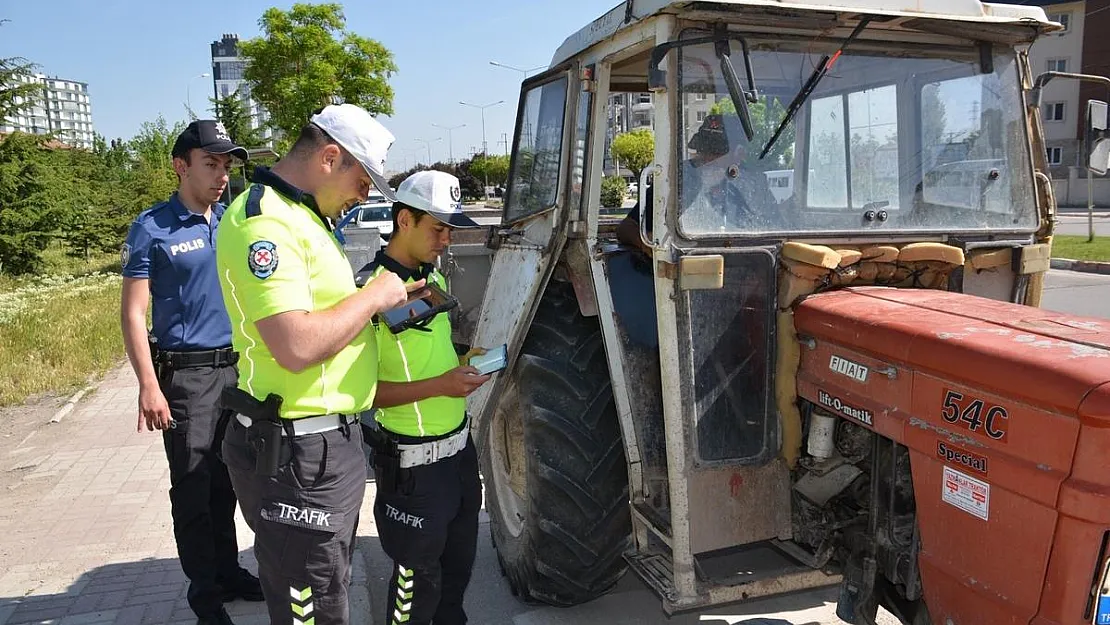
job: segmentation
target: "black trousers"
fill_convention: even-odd
[[[361,431],[357,424],[321,433],[282,439],[282,453],[277,474],[273,478],[255,474],[256,453],[249,443],[247,429],[233,417],[227,428],[223,450],[245,519],[255,534],[254,550],[259,564],[259,576],[266,601],[271,625],[345,625],[349,622],[348,595],[355,534],[365,490],[366,468]]]
[[[176,370],[164,369],[160,371],[159,383],[176,425],[162,434],[170,471],[170,496],[174,532],[181,566],[190,583],[187,596],[190,606],[198,616],[210,615],[222,609],[220,581],[239,578],[238,550],[234,518],[236,499],[227,469],[219,454],[224,428],[230,414],[220,409],[220,394],[225,387],[237,385],[237,371],[234,366],[218,367],[204,366]]]
[[[380,485],[373,508],[383,550],[395,563],[387,589],[387,613],[385,623],[392,625],[460,625],[468,622],[463,607],[463,597],[470,578],[475,557],[481,496],[477,453],[472,440],[468,440],[466,448],[454,456],[426,465],[398,470],[395,490],[387,492],[380,487],[382,479],[375,480]]]

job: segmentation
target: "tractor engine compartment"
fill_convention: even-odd
[[[1110,533],[1110,478],[1105,471],[1105,449],[1110,448],[1110,323],[935,289],[852,286],[801,297],[789,313],[797,352],[796,386],[801,426],[795,449],[783,448],[784,457],[795,456],[792,475],[793,540],[811,566],[837,568],[844,576],[838,613],[849,622],[868,622],[877,601],[911,623],[923,597],[933,623],[1090,623],[1092,590],[1107,562],[1106,538]]]

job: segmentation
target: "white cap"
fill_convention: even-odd
[[[311,117],[310,122],[322,130],[360,162],[372,179],[376,188],[391,201],[397,200],[385,177],[385,164],[388,150],[395,140],[394,135],[364,109],[352,104],[327,105],[323,110]]]
[[[457,177],[442,171],[426,170],[414,173],[405,179],[399,186],[396,193],[396,201],[425,212],[442,222],[453,227],[462,228],[476,228],[480,226],[463,212],[460,183]]]

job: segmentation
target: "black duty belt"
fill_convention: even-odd
[[[213,367],[224,367],[236,364],[240,356],[231,347],[211,350],[193,351],[176,351],[158,350],[156,357],[157,361],[174,369],[208,366]]]

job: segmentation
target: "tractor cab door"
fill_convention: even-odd
[[[792,536],[790,470],[779,449],[782,435],[775,399],[777,257],[773,240],[742,236],[733,222],[741,202],[757,203],[761,214],[771,212],[771,196],[738,197],[748,180],[758,174],[740,158],[756,142],[742,135],[713,33],[681,28],[671,43],[661,44],[653,58],[661,60],[654,85],[655,160],[639,185],[641,205],[648,201],[647,185],[654,189],[640,222],[642,239],[651,250],[658,359],[668,496],[634,498],[632,505],[636,553],[628,558],[633,570],[662,596],[668,613],[828,584],[828,577],[799,561],[780,546]],[[746,64],[740,40],[730,40],[732,66],[742,69]],[[774,95],[789,100],[788,87]],[[659,455],[643,449],[645,459]]]
[[[566,206],[576,202],[567,182],[570,178],[571,140],[575,126],[575,98],[581,90],[573,64],[567,63],[528,79],[523,84],[518,106],[509,175],[501,225],[491,228],[486,245],[494,250],[480,313],[471,343],[490,349],[507,343],[509,370],[513,366],[545,285],[566,240]],[[509,376],[499,375],[468,397],[468,412],[473,420],[472,426],[475,432],[487,409],[494,406]]]

